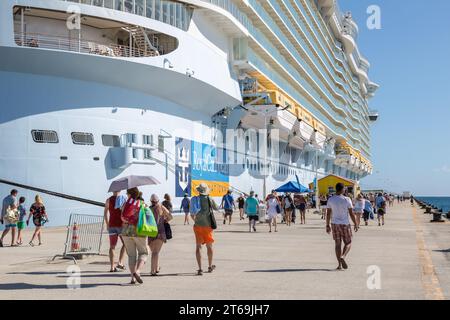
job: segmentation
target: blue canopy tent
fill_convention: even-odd
[[[311,190],[306,187],[302,185],[298,182],[294,181],[291,181],[289,182],[275,190],[276,192],[287,193],[285,192],[294,193],[308,193],[312,192]]]

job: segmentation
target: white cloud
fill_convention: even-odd
[[[436,172],[446,173],[450,173],[450,165],[443,165],[442,167],[434,169],[433,171]]]

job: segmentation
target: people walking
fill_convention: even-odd
[[[236,208],[232,194],[232,190],[228,190],[227,194],[224,195],[220,206],[221,209],[224,209],[224,217],[223,224],[227,224],[226,223],[227,218],[229,221],[229,225],[231,224],[233,209],[237,209]]]
[[[269,232],[272,232],[272,224],[274,227],[274,231],[277,232],[277,215],[281,213],[281,205],[279,201],[275,190],[273,190],[271,194],[268,195],[267,200],[267,205],[266,203],[267,209],[267,216],[269,223]]]
[[[197,275],[203,275],[201,250],[203,245],[206,245],[207,249],[208,263],[208,272],[212,272],[216,267],[213,263],[213,242],[214,244],[213,229],[215,220],[214,215],[214,210],[219,210],[214,200],[209,197],[210,190],[207,184],[201,183],[196,189],[200,196],[193,197],[192,202],[196,203],[196,207],[195,222],[193,229],[195,234],[196,242],[196,258],[198,266]]]
[[[18,210],[19,214],[19,218],[17,224],[18,234],[17,241],[17,245],[19,245],[19,246],[23,244],[23,239],[22,235],[23,231],[25,228],[26,224],[25,219],[26,219],[27,211],[25,205],[25,201],[26,201],[25,197],[20,197],[19,202]]]
[[[3,199],[2,205],[2,209],[0,218],[0,222],[5,225],[5,230],[4,230],[0,239],[0,247],[3,247],[3,241],[7,234],[11,231],[11,246],[16,246],[15,242],[16,226],[17,228],[16,221],[12,221],[11,222],[12,218],[7,216],[8,211],[12,211],[17,209],[17,199],[18,191],[15,189],[13,189],[8,196]]]
[[[285,213],[285,217],[286,225],[289,226],[291,225],[292,217],[292,212],[294,208],[294,203],[290,193],[286,193],[286,194],[283,199],[283,208]]]
[[[185,216],[184,221],[184,225],[188,224],[189,226],[189,222],[190,204],[190,200],[187,193],[185,193],[183,198],[181,202],[180,210],[181,210],[184,212]],[[192,219],[194,220],[193,216]]]
[[[327,205],[328,197],[324,195],[321,195],[319,198],[320,203],[321,219],[326,219],[327,209],[328,208]]]
[[[140,208],[143,203],[142,201],[138,200],[139,195],[139,191],[136,187],[131,189],[127,190],[128,199],[123,206],[121,217],[123,223],[122,232],[122,237],[126,250],[128,256],[130,273],[131,273],[131,280],[130,284],[136,284],[136,280],[140,284],[144,283],[141,277],[141,270],[147,261],[149,252],[147,244],[147,237],[143,237],[137,236],[137,226],[139,218]]]
[[[157,195],[156,194],[152,194],[150,199],[151,203],[150,209],[151,209],[154,215],[155,220],[157,224],[158,232],[157,236],[154,238],[148,237],[148,244],[150,248],[151,254],[151,270],[150,275],[155,276],[159,273],[160,269],[159,264],[159,254],[162,248],[163,244],[167,242],[167,238],[166,234],[165,225],[167,223],[173,219],[173,217],[167,206],[168,206],[167,200],[170,202],[170,198],[166,193],[165,198],[166,200],[161,204]]]
[[[294,200],[296,204],[296,207],[299,211],[300,215],[300,224],[305,224],[306,222],[306,212],[307,204],[306,200],[304,196],[300,194],[294,196]]]
[[[172,204],[170,195],[166,193],[164,196],[164,199],[161,204],[170,212],[171,215],[173,212],[173,204]],[[159,202],[159,197],[158,200]]]
[[[245,200],[244,207],[245,213],[247,216],[249,220],[249,233],[253,229],[254,232],[256,232],[256,223],[259,219],[259,201],[255,198],[254,193],[254,191],[250,191],[250,193],[249,197]]]
[[[338,263],[337,270],[348,269],[348,264],[345,260],[351,248],[352,234],[349,218],[349,215],[354,224],[354,231],[357,232],[359,227],[357,223],[355,215],[353,212],[353,206],[350,198],[346,197],[343,195],[345,187],[341,182],[336,185],[336,195],[332,196],[328,201],[328,210],[326,220],[326,231],[329,235],[332,232],[335,243],[335,252]],[[344,248],[342,248],[342,241],[344,244]]]
[[[378,222],[378,226],[384,226],[385,222],[386,206],[386,200],[382,193],[379,193],[375,200],[376,206],[377,216]]]
[[[120,195],[120,192],[114,192],[113,195],[106,200],[104,210],[104,218],[105,224],[107,228],[109,237],[109,252],[110,268],[110,272],[117,272],[121,270],[125,270],[124,261],[126,250],[125,246],[121,237],[123,223],[121,218],[123,201],[124,197]],[[115,262],[115,251],[119,238],[122,244],[119,255],[118,263]],[[122,198],[120,200],[117,198]]]
[[[39,246],[43,244],[42,241],[42,228],[45,223],[48,222],[48,218],[44,204],[42,199],[39,194],[35,196],[35,201],[32,205],[30,209],[30,213],[27,221],[27,225],[29,225],[29,221],[32,216],[33,218],[33,223],[35,226],[35,230],[31,239],[29,243],[31,247],[34,246],[34,240],[37,236],[39,242]]]
[[[238,198],[237,200],[238,204],[239,211],[240,215],[240,220],[244,220],[244,211],[245,199],[244,194],[241,194]]]
[[[354,202],[354,213],[355,213],[358,226],[360,225],[361,221],[361,217],[363,214],[365,205],[365,201],[362,195],[363,194],[358,194]]]
[[[368,226],[368,223],[369,219],[373,219],[373,208],[371,203],[367,196],[364,200],[364,205],[363,218],[366,226]]]

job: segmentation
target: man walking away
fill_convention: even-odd
[[[326,220],[326,231],[329,235],[332,232],[335,243],[335,251],[338,262],[337,270],[348,269],[348,266],[345,260],[351,248],[352,237],[351,224],[350,226],[349,215],[354,223],[354,231],[357,232],[359,227],[357,223],[355,215],[353,212],[353,208],[351,199],[343,195],[345,187],[341,182],[336,185],[336,194],[329,199],[327,204],[328,208]],[[344,243],[344,247],[342,250],[342,241]]]
[[[253,229],[254,232],[256,232],[256,226],[255,228],[256,223],[259,219],[258,210],[259,212],[259,204],[258,200],[254,197],[254,191],[250,191],[250,195],[245,201],[244,207],[245,211],[245,213],[249,220],[249,233]]]
[[[223,195],[222,202],[220,208],[225,210],[223,224],[226,224],[227,217],[229,220],[229,226],[231,223],[233,211],[236,208],[232,194],[232,190],[228,190],[227,194]]]
[[[123,239],[119,236],[122,232],[122,228],[123,224],[121,217],[122,211],[122,206],[125,202],[127,198],[120,196],[120,192],[114,192],[112,196],[106,200],[105,204],[104,213],[104,220],[108,229],[109,238],[110,242],[109,257],[110,261],[110,272],[118,272],[120,268],[120,270],[126,270],[123,262],[126,250],[126,249],[123,243]],[[115,265],[115,250],[119,237],[122,243],[122,247],[120,251],[119,258],[117,265]]]
[[[184,210],[183,211],[185,215],[184,225],[188,224],[189,226],[189,222],[190,204],[190,200],[187,193],[185,193],[184,196],[183,201],[182,199],[180,210]],[[193,217],[192,218],[193,220]]]
[[[218,209],[214,200],[209,197],[210,190],[206,183],[201,183],[196,189],[200,196],[193,197],[191,201],[196,206],[193,209],[195,213],[195,223],[193,228],[196,240],[196,258],[198,266],[197,275],[203,275],[201,250],[203,245],[206,245],[207,249],[208,263],[208,272],[211,273],[216,267],[213,263],[213,247],[214,239],[213,234],[212,219],[213,211]]]
[[[237,200],[238,204],[239,211],[240,215],[240,220],[244,220],[244,211],[245,199],[244,194],[241,194]]]
[[[6,217],[7,211],[9,207],[10,210],[14,210],[17,209],[17,202],[16,198],[19,192],[15,189],[13,189],[8,196],[3,199],[2,208],[0,219],[0,223],[5,224],[5,230],[4,230],[0,239],[0,247],[3,247],[3,240],[5,237],[9,232],[11,230],[12,239],[11,242],[11,246],[16,246],[15,242],[16,224],[13,222],[9,221]]]

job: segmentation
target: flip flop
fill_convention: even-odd
[[[126,267],[123,265],[119,265],[119,263],[116,267],[116,269],[125,270],[126,270]]]
[[[197,269],[197,274],[198,276],[202,276],[203,274],[203,270],[199,269],[198,271]]]
[[[136,273],[133,274],[133,275],[136,280],[139,284],[143,284],[143,280],[141,279],[140,275],[139,275]]]
[[[348,269],[348,266],[346,262],[343,258],[339,259],[341,260],[341,262],[343,269],[346,269],[344,270]]]
[[[211,273],[216,269],[216,266],[214,265],[210,266],[212,267],[208,267],[208,272]]]

